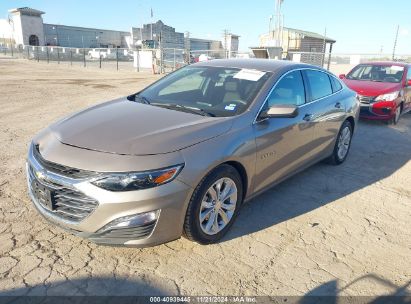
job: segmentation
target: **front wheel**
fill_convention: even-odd
[[[401,114],[401,105],[399,105],[396,110],[394,118],[391,121],[391,123],[395,125],[399,122]]]
[[[201,244],[209,244],[218,242],[227,232],[233,223],[238,213],[239,208],[242,202],[243,188],[240,175],[234,168],[228,165],[222,165],[214,170],[204,178],[196,188],[193,194],[188,207],[185,219],[184,228],[184,235],[189,239],[197,242]]]
[[[339,165],[345,162],[346,159],[348,155],[351,145],[352,137],[353,133],[353,129],[352,125],[349,121],[345,121],[341,127],[339,132],[333,152],[333,154],[328,158],[328,162],[334,165]]]

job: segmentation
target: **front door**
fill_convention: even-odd
[[[272,118],[259,121],[254,125],[257,151],[255,182],[255,191],[258,191],[281,179],[310,161],[313,157],[311,152],[313,149],[312,142],[315,123],[312,119],[315,113],[312,113],[313,108],[313,104],[306,104],[306,94],[301,71],[292,71],[284,76],[277,84],[268,98],[265,109],[275,104],[291,104],[299,106],[299,113],[297,117],[293,118]]]

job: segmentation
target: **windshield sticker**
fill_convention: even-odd
[[[394,71],[403,71],[404,69],[404,67],[398,66],[391,66],[390,69]]]
[[[233,78],[236,79],[254,81],[258,81],[267,73],[259,71],[255,70],[243,69],[237,73]]]
[[[226,106],[225,105],[225,110],[232,111],[234,111],[236,107],[236,104],[231,104]]]

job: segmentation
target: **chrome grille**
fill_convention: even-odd
[[[42,181],[37,178],[34,168],[29,163],[29,184],[31,193],[36,201],[46,210],[65,220],[73,222],[78,222],[84,219],[92,213],[98,207],[98,202],[79,191],[74,189],[70,189],[64,186],[59,184]]]
[[[55,212],[61,217],[73,221],[79,221],[85,218],[89,215],[96,209],[98,205],[97,201],[75,190],[69,189],[63,187],[63,188],[54,191],[52,196],[54,200]]]
[[[51,172],[64,176],[75,179],[82,179],[92,177],[97,175],[97,173],[95,172],[84,170],[69,167],[51,162],[46,160],[42,157],[40,153],[39,147],[40,146],[36,145],[33,148],[33,155],[34,157],[42,167]]]
[[[359,95],[359,100],[360,102],[365,104],[369,104],[375,101],[376,97],[374,96],[365,96]]]

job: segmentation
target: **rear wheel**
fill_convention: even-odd
[[[339,165],[343,163],[346,159],[348,155],[351,145],[352,138],[353,132],[353,128],[352,124],[348,121],[345,121],[341,127],[339,132],[333,152],[333,154],[328,158],[328,162],[334,165]]]
[[[189,239],[202,244],[209,244],[217,242],[225,235],[233,223],[238,213],[239,208],[242,202],[243,189],[240,175],[234,168],[228,165],[223,165],[217,168],[204,178],[196,188],[193,194],[189,204],[185,219],[184,228],[184,235]]]

